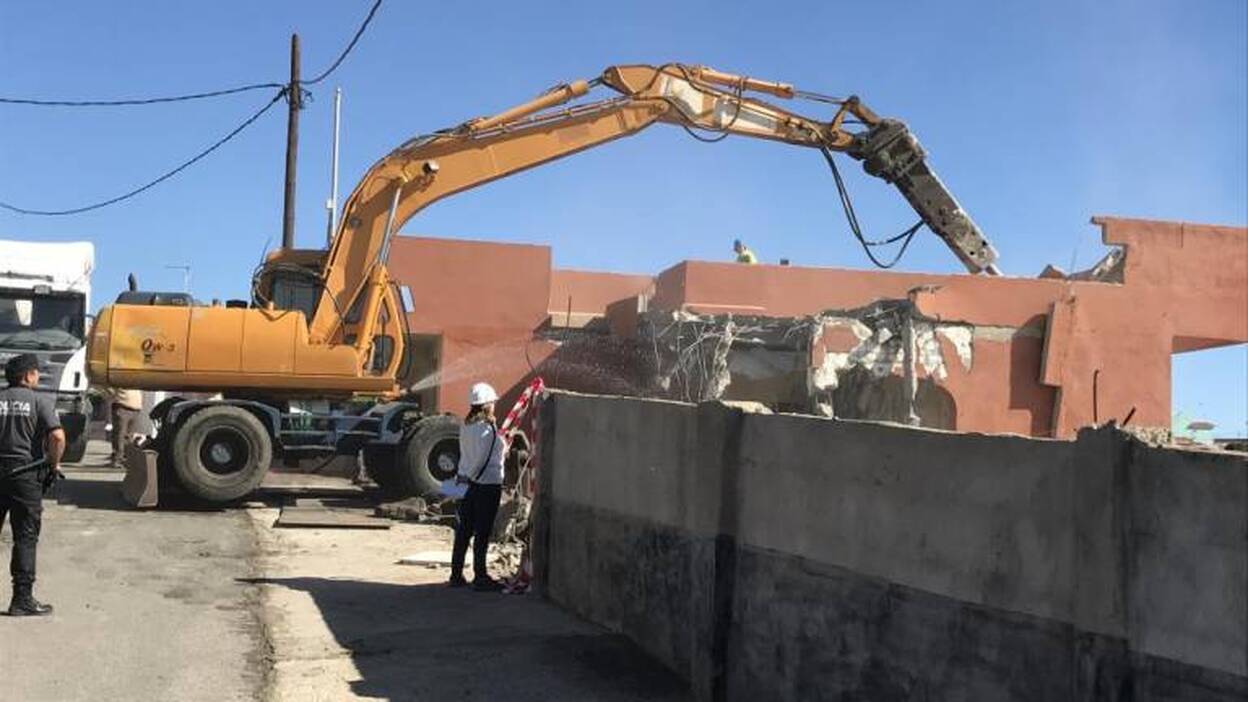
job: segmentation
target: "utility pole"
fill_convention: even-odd
[[[288,119],[282,239],[282,248],[287,249],[294,248],[295,205],[299,110],[301,109],[300,66],[300,48],[298,34],[291,34],[290,83],[287,90],[288,110]]]
[[[337,223],[338,214],[337,210],[339,194],[338,168],[339,162],[339,143],[340,111],[342,94],[341,87],[335,89],[333,121],[333,133],[331,157],[331,193],[326,205],[328,213],[328,219],[326,237],[326,247],[331,246]]]

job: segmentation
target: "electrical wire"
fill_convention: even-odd
[[[861,245],[864,251],[873,264],[882,269],[888,269],[893,267],[899,262],[924,222],[921,220],[903,232],[887,239],[874,241],[866,239],[863,235],[847,189],[834,159],[831,151],[825,148],[820,150],[828,163],[832,172],[846,217],[852,233]],[[893,243],[900,240],[904,240],[901,246],[891,261],[886,263],[875,257],[872,247]]]
[[[277,103],[285,97],[288,91],[284,86],[268,103],[223,137],[191,158],[148,183],[113,198],[80,207],[58,210],[42,210],[19,207],[0,200],[0,208],[22,215],[58,216],[77,214],[99,209],[134,197],[167,180],[204,158],[231,140],[256,121]]]
[[[302,81],[296,87],[298,94],[292,96],[289,85],[276,83],[253,84],[230,89],[178,96],[124,100],[98,101],[53,101],[7,98],[0,98],[0,103],[52,106],[103,106],[142,105],[183,101],[215,97],[268,88],[275,88],[279,90],[267,104],[226,135],[188,160],[145,184],[116,197],[79,207],[56,210],[43,210],[20,207],[0,200],[0,209],[24,215],[51,216],[61,216],[85,213],[130,199],[171,178],[207,156],[231,140],[256,121],[282,98],[302,100],[311,96],[301,85],[319,83],[335,71],[352,51],[382,4],[382,0],[376,0],[365,18],[346,47],[328,68],[312,80]]]
[[[288,83],[271,83],[250,84],[227,89],[171,96],[148,98],[136,98],[109,100],[51,100],[24,98],[0,97],[0,104],[7,104],[35,106],[85,107],[137,106],[197,100],[231,95],[257,90],[286,88]],[[382,0],[376,0],[365,18],[346,47],[329,67],[315,78],[300,82],[309,85],[319,83],[333,73],[353,50],[382,3]]]
[[[334,62],[323,72],[313,79],[300,82],[312,85],[322,81],[336,70],[339,66],[352,51],[370,23],[382,3],[382,0],[376,0],[367,15],[346,47]]]
[[[92,107],[107,106],[131,106],[178,102],[225,96],[250,91],[266,89],[282,89],[286,84],[274,83],[258,83],[228,89],[174,96],[161,97],[112,100],[48,100],[0,97],[0,103],[21,105],[44,106]]]

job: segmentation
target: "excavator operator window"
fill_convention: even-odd
[[[306,320],[311,320],[314,314],[319,295],[319,285],[305,277],[276,274],[272,282],[272,300],[277,309],[302,311]]]
[[[369,371],[375,375],[384,373],[389,366],[395,350],[395,342],[393,337],[386,335],[378,335],[373,337],[372,357]]]

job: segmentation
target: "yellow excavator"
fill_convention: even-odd
[[[95,384],[215,396],[211,399],[173,397],[153,410],[160,465],[191,493],[210,502],[238,499],[256,488],[273,460],[320,453],[355,454],[362,450],[367,471],[384,488],[403,494],[430,493],[454,473],[458,449],[455,421],[400,399],[408,307],[386,267],[390,242],[399,228],[421,209],[442,198],[663,123],[682,127],[703,141],[730,135],[754,137],[820,150],[832,166],[852,227],[864,244],[831,154],[841,152],[863,162],[864,170],[896,186],[930,230],[936,233],[972,273],[997,274],[995,250],[926,163],[924,151],[903,122],[879,117],[855,97],[841,99],[795,89],[792,85],[724,73],[703,66],[674,64],[611,66],[595,79],[561,84],[522,106],[407,141],[371,167],[346,202],[339,227],[327,251],[277,250],[254,273],[251,302],[222,307],[197,305],[185,295],[129,291],[100,312],[88,343],[88,373]],[[819,121],[784,109],[757,96],[828,103],[836,109],[831,121]],[[599,86],[615,93],[598,101],[577,101]]]

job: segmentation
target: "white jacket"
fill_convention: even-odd
[[[459,436],[460,456],[457,474],[473,482],[484,484],[501,485],[503,481],[503,462],[505,443],[503,438],[489,421],[479,421],[461,426]]]

